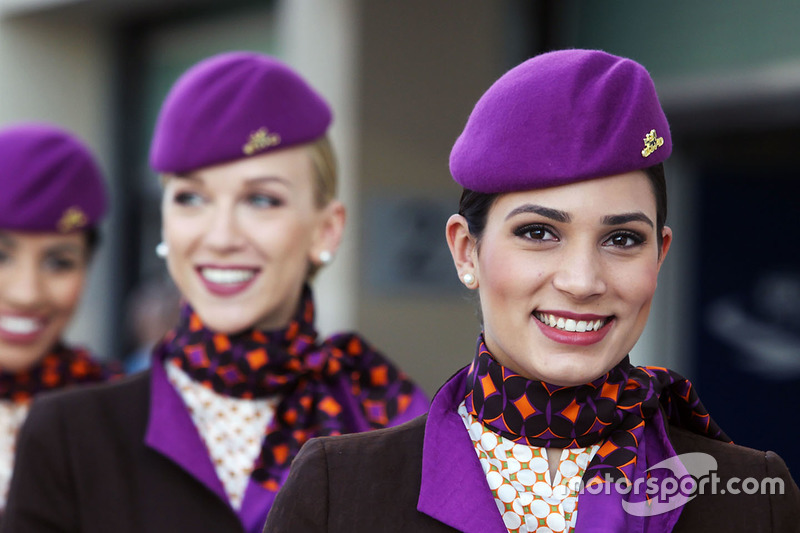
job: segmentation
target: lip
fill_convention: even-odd
[[[226,265],[204,264],[196,267],[196,271],[199,278],[207,290],[215,296],[230,297],[240,294],[252,285],[260,273],[260,269],[248,266],[238,265]],[[223,271],[248,271],[254,274],[250,278],[239,282],[225,283],[221,283],[210,280],[202,273],[206,269],[211,269]]]
[[[0,339],[10,343],[21,344],[29,344],[38,340],[46,325],[46,321],[42,316],[18,313],[0,313]],[[22,332],[9,329],[4,325],[4,321],[9,320],[16,320],[32,321],[36,323],[34,327],[31,331]]]
[[[588,346],[602,341],[609,332],[616,319],[612,316],[605,315],[585,314],[574,313],[566,311],[557,311],[538,309],[535,312],[546,314],[551,314],[556,316],[579,321],[586,321],[607,320],[607,322],[597,331],[572,332],[555,328],[545,324],[538,319],[533,312],[530,317],[536,324],[544,335],[551,340],[563,344],[582,346]]]
[[[604,320],[610,317],[607,315],[585,314],[574,313],[569,311],[555,310],[537,309],[533,312],[539,312],[539,313],[556,315],[556,316],[573,319],[577,321],[580,320],[589,321]]]

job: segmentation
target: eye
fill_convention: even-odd
[[[535,241],[557,241],[558,239],[553,229],[546,225],[540,224],[528,224],[513,231],[516,236]]]
[[[275,196],[273,195],[261,193],[252,193],[247,196],[246,200],[248,204],[258,208],[268,208],[283,206],[283,201]]]
[[[631,248],[643,244],[645,241],[644,237],[636,233],[627,231],[621,231],[613,234],[603,243],[603,246],[608,246],[618,248]]]
[[[203,204],[204,200],[203,196],[198,193],[191,191],[179,191],[174,194],[173,199],[174,203],[183,206],[198,206]]]
[[[0,264],[4,263],[9,260],[10,260],[10,254],[6,253],[4,250],[0,250]]]
[[[54,272],[68,272],[77,269],[79,265],[79,261],[76,259],[68,256],[58,255],[52,255],[46,257],[43,262],[44,269]]]

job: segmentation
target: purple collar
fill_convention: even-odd
[[[450,526],[467,533],[508,533],[485,479],[485,476],[461,417],[457,413],[458,406],[464,398],[465,381],[468,368],[464,368],[446,383],[433,399],[426,424],[424,437],[421,486],[417,509],[422,512]]]
[[[168,458],[219,497],[226,505],[230,505],[227,496],[214,468],[205,446],[179,394],[170,383],[160,357],[156,355],[152,359],[150,408],[145,440],[145,444]],[[247,486],[241,508],[237,514],[246,532],[260,533],[268,511],[276,494],[266,490],[251,480]],[[288,468],[285,475],[288,476]]]
[[[489,489],[471,440],[457,409],[464,398],[468,366],[445,383],[433,399],[426,424],[423,449],[422,474],[418,510],[450,526],[467,533],[489,532],[508,533]],[[650,517],[635,516],[625,512],[622,505],[622,495],[612,490],[608,495],[604,491],[597,495],[585,492],[579,496],[579,512],[575,531],[580,533],[623,532],[659,533],[672,531],[682,511],[682,507]],[[639,449],[645,460],[637,462],[634,478],[646,477],[648,468],[677,455],[669,440],[661,412],[657,412],[645,429]],[[678,478],[686,473],[685,469],[678,463]]]

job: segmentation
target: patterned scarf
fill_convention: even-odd
[[[297,314],[286,329],[268,332],[253,329],[234,335],[220,334],[207,329],[188,305],[184,305],[178,325],[155,351],[177,365],[193,379],[220,394],[241,398],[258,398],[277,395],[281,397],[273,422],[266,429],[266,435],[251,477],[268,490],[277,491],[283,474],[303,443],[312,437],[334,435],[356,431],[348,422],[344,406],[331,393],[343,381],[350,384],[350,392],[372,429],[385,427],[393,418],[407,410],[416,389],[412,382],[386,359],[355,334],[338,334],[318,344],[314,323],[314,305],[310,289],[305,287]]]
[[[7,399],[17,403],[23,403],[28,402],[37,394],[44,391],[57,389],[73,385],[105,381],[119,372],[109,367],[105,367],[93,359],[88,351],[84,349],[70,349],[58,344],[55,349],[35,365],[26,371],[15,373],[0,370],[0,399]]]
[[[502,366],[492,358],[481,335],[478,342],[478,349],[467,375],[466,407],[469,412],[492,430],[513,441],[541,447],[570,448],[585,447],[601,441],[605,441],[587,469],[583,479],[587,482],[604,480],[606,475],[613,480],[623,479],[630,482],[637,459],[637,448],[644,431],[644,424],[662,407],[669,422],[693,432],[726,442],[731,441],[710,417],[689,380],[670,370],[658,367],[633,367],[627,357],[606,374],[591,382],[580,386],[558,386],[539,381],[532,381]]]

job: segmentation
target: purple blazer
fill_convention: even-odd
[[[302,531],[355,533],[377,531],[388,533],[410,531],[417,533],[462,531],[472,533],[507,533],[466,429],[456,409],[463,399],[466,373],[465,368],[448,381],[436,395],[428,414],[401,426],[363,434],[313,439],[305,445],[293,463],[290,476],[276,498],[264,529],[265,533],[278,533]],[[576,532],[637,532],[676,531],[680,532],[735,531],[800,531],[800,493],[782,460],[772,452],[762,452],[706,438],[675,427],[653,425],[645,434],[647,463],[652,465],[677,453],[702,452],[711,454],[718,462],[717,474],[723,484],[732,477],[780,478],[786,488],[783,495],[711,494],[699,495],[681,507],[653,518],[635,517],[624,512],[618,500],[580,496]]]
[[[251,480],[246,490],[241,509],[237,512],[230,505],[203,443],[181,398],[169,382],[162,364],[156,360],[151,370],[108,385],[86,387],[59,394],[45,395],[34,403],[19,438],[19,450],[7,506],[0,528],[1,532],[144,532],[203,531],[249,533],[260,531],[275,495]],[[349,393],[349,382],[331,383],[332,392],[345,408],[344,415],[352,431],[368,430],[366,421]],[[424,394],[418,389],[410,407],[390,424],[401,424],[425,411],[428,403]]]

